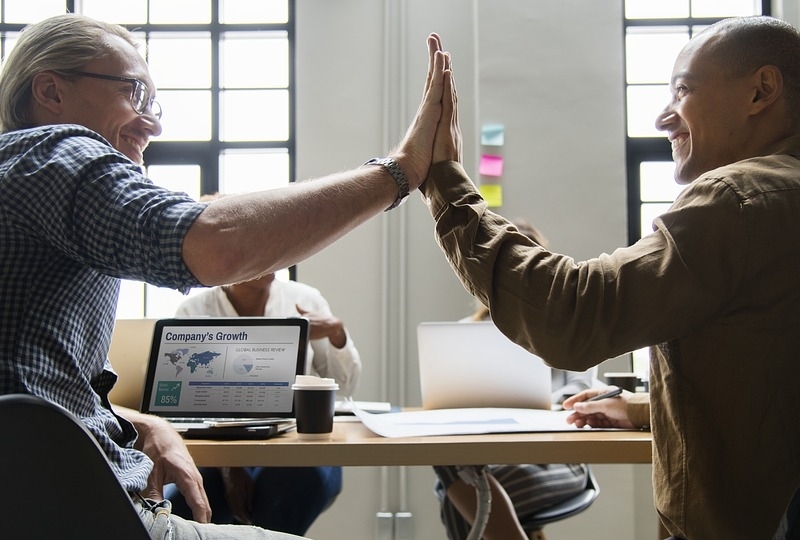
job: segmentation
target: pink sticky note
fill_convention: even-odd
[[[502,176],[503,168],[503,157],[495,155],[485,154],[480,157],[479,172],[482,175],[496,177]]]

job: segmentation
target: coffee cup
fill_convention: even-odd
[[[640,379],[635,373],[629,372],[605,372],[603,375],[608,385],[612,385],[631,392],[635,392]]]
[[[296,423],[297,438],[310,440],[319,439],[328,439],[332,436],[333,426],[334,410],[338,385],[334,379],[303,375],[297,375],[293,386]]]

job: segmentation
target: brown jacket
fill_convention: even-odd
[[[693,540],[771,539],[790,496],[800,484],[800,361],[796,359],[800,333],[800,136],[783,141],[769,156],[742,161],[707,173],[688,186],[670,210],[654,222],[654,233],[629,247],[582,262],[547,251],[516,231],[508,221],[490,211],[459,164],[447,161],[433,166],[423,187],[435,220],[437,240],[465,287],[491,309],[492,319],[506,335],[560,369],[582,371],[607,359],[651,344],[651,423],[654,439],[654,486],[656,506],[669,532]]]

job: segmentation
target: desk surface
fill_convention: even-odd
[[[187,440],[186,445],[198,466],[303,466],[326,465],[357,466],[402,466],[457,465],[494,463],[650,463],[652,437],[650,432],[628,431],[597,431],[587,430],[564,432],[530,433],[394,438],[385,438],[375,434],[358,422],[348,421],[336,421],[331,441],[299,441],[294,431],[266,441],[231,441]]]

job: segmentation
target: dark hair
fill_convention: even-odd
[[[762,16],[728,18],[718,22],[698,34],[700,36],[712,33],[714,37],[709,40],[710,54],[728,75],[733,78],[748,75],[766,65],[775,65],[780,71],[783,78],[787,105],[791,119],[796,120],[800,119],[800,33],[790,24],[775,18]]]

